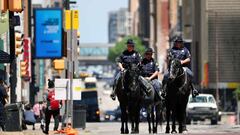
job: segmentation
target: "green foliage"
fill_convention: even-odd
[[[145,49],[144,45],[142,43],[141,39],[139,37],[133,36],[128,36],[124,38],[123,37],[122,41],[116,43],[115,47],[109,49],[108,60],[113,61],[111,62],[115,62],[115,59],[119,56],[120,56],[122,52],[126,49],[126,44],[127,40],[131,38],[134,41],[135,45],[135,50],[139,52],[142,55],[144,53]]]
[[[240,86],[234,91],[238,98],[239,101],[240,99]]]

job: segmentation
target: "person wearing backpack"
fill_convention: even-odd
[[[58,130],[59,122],[60,112],[61,102],[59,100],[55,100],[55,91],[54,86],[55,88],[54,82],[52,80],[48,79],[48,93],[46,95],[47,106],[45,112],[45,130],[43,130],[43,133],[48,134],[49,130],[49,123],[50,125],[51,116],[53,116],[54,120],[54,131]]]

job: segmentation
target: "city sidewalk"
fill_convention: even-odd
[[[4,132],[0,131],[0,135],[44,135],[44,134],[41,129],[40,127],[40,123],[37,123],[35,126],[35,130],[32,130],[32,126],[27,126],[28,129],[26,130],[15,132]],[[50,129],[49,134],[50,135],[66,135],[64,134],[55,134],[55,131],[50,131],[53,130],[54,123],[51,123],[49,129]],[[88,130],[78,129],[78,133],[81,134],[79,133],[84,134],[88,134],[89,131]],[[61,125],[60,123],[59,127],[59,129]]]

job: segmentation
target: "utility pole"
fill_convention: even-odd
[[[10,22],[9,27],[9,31],[10,47],[10,79],[9,77],[10,81],[10,89],[11,87],[10,93],[11,103],[15,103],[16,101],[16,90],[17,76],[16,72],[17,68],[16,65],[15,48],[15,31],[13,23],[14,12],[10,11],[9,12],[9,18]]]
[[[30,91],[29,95],[30,103],[33,104],[35,103],[35,64],[34,60],[35,54],[34,46],[31,42],[31,62],[29,63],[33,64],[31,66],[31,78],[29,88],[29,93]],[[28,0],[28,6],[27,4],[28,12],[28,33],[30,38],[32,39],[32,0]]]
[[[67,73],[67,77],[70,81],[69,83],[70,85],[68,86],[70,91],[70,93],[69,92],[67,89],[67,101],[65,113],[66,117],[66,121],[67,125],[69,123],[69,119],[71,120],[71,124],[73,123],[72,116],[73,109],[72,92],[72,86],[73,74],[72,67],[73,69],[72,54],[72,39],[73,41],[72,36],[73,38],[72,33],[72,11],[70,9],[70,1],[68,0],[65,1],[65,6],[66,10],[69,10],[70,12],[70,17],[71,21],[70,26],[70,30],[67,30],[67,60],[68,66]],[[70,94],[70,101],[69,98],[68,100],[69,95]]]

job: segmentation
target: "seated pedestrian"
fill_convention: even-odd
[[[26,125],[31,125],[34,127],[31,129],[35,130],[35,126],[36,120],[34,114],[34,112],[33,112],[30,104],[29,104],[25,106],[24,117],[23,121],[23,125],[24,129],[28,129],[26,127]]]

